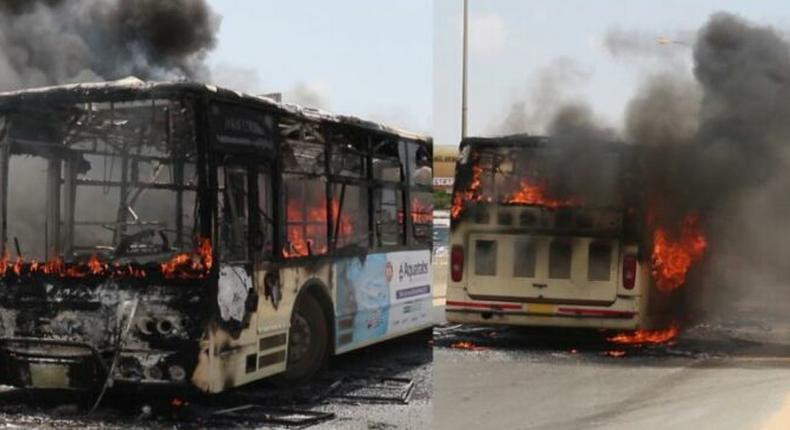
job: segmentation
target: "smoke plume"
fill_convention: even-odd
[[[790,199],[787,194],[790,176],[790,44],[775,28],[751,23],[730,13],[715,13],[693,37],[686,35],[685,55],[692,54],[693,68],[676,67],[681,59],[670,66],[657,61],[627,106],[622,130],[614,130],[601,122],[586,104],[564,100],[542,124],[535,125],[525,104],[515,104],[501,131],[546,132],[567,148],[561,152],[560,171],[573,173],[562,183],[581,195],[602,192],[591,188],[596,176],[604,171],[602,164],[596,165],[595,142],[603,140],[621,140],[638,146],[644,156],[644,188],[641,194],[648,201],[652,223],[678,230],[687,214],[698,214],[709,244],[703,265],[697,268],[684,289],[694,292],[695,309],[708,314],[729,314],[751,310],[764,314],[786,312],[790,297],[790,250]],[[679,50],[659,55],[655,38],[646,34],[615,29],[607,35],[605,45],[614,58],[663,55],[676,56]]]
[[[566,105],[573,105],[577,103],[571,95],[573,91],[577,89],[579,84],[585,81],[589,75],[574,60],[567,58],[559,58],[537,72],[529,86],[529,102],[518,100],[511,105],[503,123],[498,125],[493,132],[500,134],[529,133],[545,133],[556,115],[562,116],[570,113],[562,111]]]
[[[220,19],[203,0],[89,0],[75,1],[53,0],[1,0],[0,5],[0,90],[10,90],[28,87],[94,80],[110,80],[132,75],[145,79],[207,79],[208,70],[204,63],[206,55],[215,45]]]

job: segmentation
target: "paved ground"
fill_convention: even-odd
[[[676,343],[662,346],[614,347],[599,332],[580,332],[490,328],[486,327],[444,327],[435,329],[434,422],[437,429],[619,429],[746,429],[767,430],[790,429],[790,325],[755,320],[737,323],[722,321],[699,325],[683,333]]]
[[[79,397],[61,393],[28,393],[0,388],[0,428],[90,429],[151,428],[163,429],[224,428],[264,428],[268,429],[307,428],[314,430],[337,429],[357,429],[430,428],[432,409],[432,368],[431,332],[424,332],[367,348],[335,358],[328,371],[311,385],[294,390],[278,389],[264,383],[251,386],[221,396],[187,398],[188,406],[176,409],[169,405],[172,397],[146,393],[129,396],[120,394],[108,399],[98,411],[88,417],[78,409]],[[336,417],[322,423],[305,427],[271,424],[264,415],[283,408],[305,411],[334,413]],[[409,380],[413,381],[413,389],[407,403],[396,400],[386,400],[382,397],[396,397],[405,392]],[[257,409],[243,409],[233,413],[212,415],[214,412],[256,404]],[[342,398],[346,395],[352,396],[367,395],[379,400]],[[142,414],[145,405],[153,406],[152,414]],[[380,377],[405,379],[405,381],[379,381]],[[299,418],[292,415],[286,418]]]

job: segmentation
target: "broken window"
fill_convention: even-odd
[[[383,141],[374,145],[373,150],[373,158],[372,163],[373,169],[373,179],[381,181],[400,183],[403,181],[404,167],[401,161],[401,156],[398,150],[397,142],[391,141]]]
[[[334,184],[333,189],[333,213],[333,229],[332,233],[336,238],[336,247],[339,248],[350,245],[365,247],[369,245],[368,207],[367,188],[358,185],[344,184]]]
[[[374,209],[376,228],[377,246],[397,246],[405,244],[403,206],[403,202],[402,191],[392,188],[380,188],[376,190],[376,200]]]
[[[274,255],[273,242],[274,233],[273,206],[273,195],[271,185],[271,177],[269,173],[258,173],[257,188],[258,195],[257,199],[258,209],[258,219],[257,226],[258,230],[255,237],[254,245],[264,258],[269,258]]]
[[[423,145],[413,142],[404,143],[406,148],[409,172],[409,185],[416,185],[432,186],[432,163],[431,148],[427,145]]]
[[[249,230],[248,215],[248,203],[249,199],[248,184],[248,178],[246,168],[240,167],[219,167],[218,186],[219,190],[218,201],[219,256],[222,261],[235,262],[241,262],[248,261],[248,243],[247,239]]]
[[[313,179],[303,176],[289,175],[285,178],[286,224],[287,233],[286,242],[283,252],[285,257],[293,257],[325,254],[327,250],[327,208],[326,183],[324,179]]]
[[[287,127],[284,133],[286,138],[282,146],[282,154],[285,172],[290,173],[299,173],[311,176],[326,175],[326,155],[324,137],[320,134],[317,125],[297,122]]]
[[[430,244],[432,239],[431,233],[433,218],[433,194],[429,192],[423,192],[411,191],[412,198],[411,203],[412,231],[412,235],[416,243]]]
[[[365,177],[365,154],[364,149],[345,139],[335,142],[332,145],[330,168],[333,175],[348,177],[361,178]]]
[[[7,238],[29,260],[41,260],[59,255],[70,258],[99,253],[99,258],[143,262],[150,259],[164,259],[174,252],[192,249],[196,242],[195,226],[197,178],[194,115],[190,104],[175,100],[156,99],[131,101],[27,106],[8,116],[7,148],[8,152]]]

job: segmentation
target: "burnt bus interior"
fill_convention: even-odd
[[[488,218],[495,215],[490,209],[541,207],[556,212],[556,217],[550,221],[535,218],[529,210],[503,211],[495,223],[503,227],[527,227],[536,229],[592,232],[609,229],[611,233],[622,233],[617,225],[597,225],[586,211],[607,212],[628,212],[635,215],[627,218],[626,232],[634,233],[638,219],[637,213],[644,214],[647,202],[640,192],[644,190],[642,174],[644,159],[637,146],[624,143],[593,141],[580,143],[563,141],[539,136],[514,135],[495,138],[466,138],[461,145],[462,160],[457,164],[454,194],[466,193],[470,202],[462,207],[466,218],[488,224]],[[478,205],[482,210],[473,210]]]
[[[139,383],[189,383],[198,364],[202,337],[215,325],[236,337],[257,307],[258,294],[249,294],[243,303],[232,303],[230,311],[217,304],[219,262],[243,268],[252,278],[255,261],[267,261],[276,266],[381,246],[404,247],[431,240],[431,142],[405,138],[388,128],[353,118],[314,114],[262,99],[200,84],[114,83],[59,87],[0,95],[0,249],[4,250],[0,266],[0,383],[25,387],[90,388],[109,380]]]
[[[514,279],[531,279],[537,275],[536,261],[538,251],[534,237],[552,237],[547,256],[549,264],[546,275],[549,279],[563,280],[571,278],[571,262],[574,258],[574,237],[589,238],[589,247],[586,251],[586,279],[593,282],[610,281],[617,256],[615,250],[628,244],[640,245],[641,258],[648,258],[648,233],[645,227],[648,202],[643,193],[641,173],[643,160],[634,145],[617,142],[569,142],[538,136],[516,135],[496,138],[468,138],[462,142],[454,193],[455,199],[452,223],[455,229],[463,222],[471,234],[480,229],[505,235],[496,240],[490,235],[476,235],[472,251],[470,272],[472,277],[510,276]],[[512,253],[514,266],[506,273],[498,273],[496,268],[504,256],[498,253]]]

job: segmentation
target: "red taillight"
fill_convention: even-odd
[[[451,254],[451,278],[453,282],[461,282],[463,278],[464,256],[464,250],[462,246],[457,245],[452,247]]]
[[[624,256],[623,261],[623,284],[624,288],[629,290],[633,289],[635,285],[637,265],[637,260],[636,255],[630,254]]]

